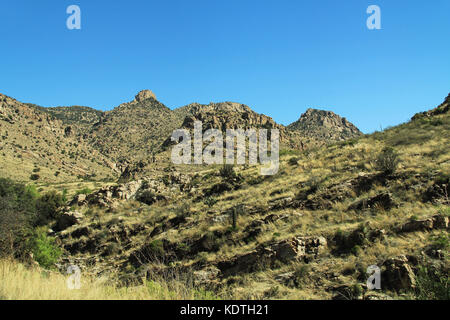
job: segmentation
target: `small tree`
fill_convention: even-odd
[[[381,171],[386,174],[393,174],[395,171],[399,162],[398,155],[396,151],[391,147],[387,147],[382,150],[382,151],[378,156],[376,162],[376,166],[377,170]]]

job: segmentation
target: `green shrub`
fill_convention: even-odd
[[[448,273],[433,267],[429,268],[423,266],[419,268],[416,277],[416,282],[415,295],[417,299],[422,300],[450,300],[450,277]]]
[[[26,186],[22,184],[14,182],[12,180],[0,178],[0,256],[13,256],[17,258],[25,257],[26,249],[25,243],[32,231],[32,227],[36,219],[36,201],[39,195],[34,186]]]
[[[92,190],[86,187],[87,188],[84,188],[80,190],[79,189],[76,193],[76,195],[85,194],[83,195],[88,195],[92,193]]]
[[[204,202],[207,206],[211,208],[212,207],[218,202],[218,200],[210,196],[211,197],[206,197],[204,200]]]
[[[432,243],[432,247],[437,250],[447,250],[450,246],[450,240],[447,232],[442,232],[441,234],[431,237]]]
[[[153,241],[149,243],[147,249],[147,253],[148,253],[156,257],[160,257],[163,256],[165,252],[163,242],[160,240],[153,240]]]
[[[34,235],[30,242],[31,251],[34,255],[34,259],[43,267],[48,269],[52,268],[62,254],[62,250],[55,244],[55,239],[51,238],[46,235],[45,231],[41,230],[37,230]]]
[[[55,191],[51,191],[38,198],[36,203],[37,213],[38,213],[36,222],[35,223],[37,226],[41,226],[47,224],[53,219],[58,218],[57,214],[59,208],[65,204],[64,199],[63,201],[63,196]]]

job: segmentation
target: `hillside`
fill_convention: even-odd
[[[115,177],[116,173],[112,170],[113,166],[109,160],[76,135],[70,126],[47,111],[33,105],[25,104],[0,93],[0,132],[1,136],[0,153],[0,176],[9,177],[21,181],[52,182],[60,182],[69,180],[90,179],[96,180]]]
[[[52,214],[55,218],[46,225],[47,234],[64,252],[55,265],[63,273],[69,264],[76,264],[91,279],[107,279],[107,285],[126,286],[141,293],[166,283],[159,296],[167,297],[168,292],[181,292],[174,297],[241,299],[432,299],[448,297],[449,271],[448,241],[450,157],[448,142],[450,131],[449,97],[437,108],[414,116],[410,122],[370,135],[363,135],[344,119],[330,113],[313,110],[307,111],[296,125],[286,129],[268,117],[256,114],[245,105],[230,103],[203,105],[194,104],[172,111],[157,101],[150,91],[142,91],[132,102],[123,104],[105,115],[94,125],[89,137],[102,152],[114,159],[148,157],[142,142],[162,142],[175,124],[188,128],[194,119],[201,119],[207,127],[240,126],[277,127],[288,132],[297,130],[323,139],[313,148],[287,150],[281,153],[279,172],[273,176],[260,176],[258,166],[176,166],[166,161],[150,163],[136,175],[131,174],[121,183],[96,183],[79,181],[73,185],[70,170],[62,176],[66,180],[54,185],[41,185],[41,192],[67,189],[70,196],[67,203]],[[89,158],[87,154],[96,152],[82,141],[74,146],[75,138],[65,131],[66,123],[3,95],[0,107],[4,158],[9,167],[1,170],[4,176],[27,178],[28,172],[12,164],[16,152],[36,148],[45,171],[50,171],[65,155],[50,157],[41,150],[63,146],[84,149],[73,161],[81,167]],[[373,264],[381,268],[382,292],[366,290],[367,268]],[[86,169],[108,172],[105,167],[92,163]],[[8,296],[7,286],[0,286],[0,296]],[[328,123],[330,117],[336,121],[323,129],[318,123]],[[26,158],[20,163],[31,168],[36,167]],[[151,115],[161,120],[149,126]],[[335,126],[347,128],[334,133],[330,128]],[[353,139],[329,143],[347,137]],[[28,134],[34,143],[28,143]]]
[[[84,147],[85,152],[77,157],[100,154],[97,161],[104,166],[97,174],[97,166],[90,166],[92,173],[81,175],[105,177],[105,171],[111,170],[110,176],[127,175],[136,171],[147,173],[169,160],[168,150],[171,144],[170,138],[173,131],[181,128],[192,129],[194,121],[198,120],[202,121],[204,131],[210,128],[224,129],[232,128],[279,129],[281,149],[304,150],[360,135],[359,130],[347,121],[332,113],[318,110],[312,112],[308,111],[295,123],[287,127],[277,123],[266,115],[257,113],[245,105],[232,102],[212,103],[205,105],[195,103],[172,110],[157,100],[156,95],[149,90],[141,90],[133,101],[122,104],[110,111],[104,112],[87,107],[79,106],[47,108],[28,103],[23,104],[11,98],[12,101],[42,118],[48,119],[57,127],[63,138],[74,141]],[[75,150],[61,150],[59,145],[49,146],[53,153],[67,152],[74,158]],[[51,179],[51,175],[46,175],[45,181],[52,182],[61,180]],[[59,160],[50,157],[49,161],[57,161],[52,166],[59,166]],[[26,122],[24,118],[17,118],[15,123]],[[80,175],[73,173],[74,179]],[[92,154],[89,150],[96,150]],[[158,162],[156,166],[151,163]]]
[[[94,274],[109,275],[127,286],[138,286],[144,281],[169,278],[185,279],[221,298],[254,299],[397,299],[423,298],[434,299],[448,293],[449,258],[448,247],[450,154],[448,148],[450,121],[448,97],[439,107],[409,122],[384,131],[310,150],[282,156],[279,174],[262,178],[257,167],[241,166],[226,170],[220,167],[197,168],[197,172],[187,171],[182,166],[121,185],[106,187],[87,196],[77,196],[70,204],[80,217],[75,224],[54,233],[66,253],[60,263],[61,269],[69,261]],[[382,292],[366,289],[366,268],[373,264],[382,269]],[[430,288],[435,281],[442,283],[441,287]]]

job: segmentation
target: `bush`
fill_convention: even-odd
[[[416,284],[415,295],[417,299],[422,300],[450,300],[450,277],[447,273],[436,268],[427,268],[422,266],[420,267],[416,276]]]
[[[432,243],[432,247],[437,250],[447,250],[450,246],[450,240],[447,232],[442,232],[441,234],[431,237]]]
[[[35,181],[39,179],[40,177],[40,175],[38,174],[31,174],[30,179],[31,180]]]
[[[30,242],[31,251],[34,255],[34,259],[43,267],[48,269],[52,268],[62,254],[62,250],[55,244],[55,240],[47,236],[43,230],[37,230],[34,235]]]
[[[149,250],[146,252],[155,257],[161,257],[163,256],[165,252],[163,242],[160,240],[154,240],[148,244],[147,250]]]
[[[204,202],[207,206],[211,208],[212,207],[219,201],[214,198],[210,196],[211,197],[206,197],[204,200]]]
[[[26,250],[25,241],[31,233],[32,227],[37,215],[36,210],[36,200],[39,195],[34,186],[28,187],[22,184],[14,182],[8,179],[4,179],[0,178],[0,256],[13,256],[17,258],[24,257]]]
[[[234,166],[229,164],[225,164],[220,170],[218,174],[224,178],[233,178],[237,175],[236,174],[234,170]]]
[[[376,166],[377,170],[381,171],[386,174],[393,174],[395,171],[399,162],[398,155],[394,149],[390,147],[386,147],[378,156],[376,160]]]
[[[290,165],[294,166],[298,164],[299,158],[297,157],[292,157],[294,158],[290,158],[288,162]]]
[[[45,194],[37,200],[36,205],[38,216],[37,214],[37,219],[35,223],[37,226],[41,226],[47,224],[53,219],[59,218],[57,216],[58,209],[65,204],[64,200],[62,195],[54,191],[52,191]]]
[[[88,195],[92,193],[92,190],[86,187],[87,188],[84,188],[80,190],[79,189],[76,193],[76,195],[85,194],[83,195]]]

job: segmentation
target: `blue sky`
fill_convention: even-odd
[[[110,110],[121,103],[130,101],[140,89],[152,89],[163,104],[173,108],[196,102],[202,103],[232,101],[244,103],[284,124],[295,121],[308,107],[327,109],[346,117],[366,133],[406,121],[416,112],[432,108],[442,102],[450,90],[450,0],[421,1],[409,0],[384,1],[380,0],[307,0],[278,1],[250,0],[166,0],[162,1],[44,0],[3,0],[0,4],[0,92],[24,102],[30,102],[45,106],[72,105],[85,105],[104,110]],[[66,29],[66,8],[73,3],[81,7],[82,30]],[[381,7],[381,30],[368,30],[366,26],[367,8],[371,3]]]

